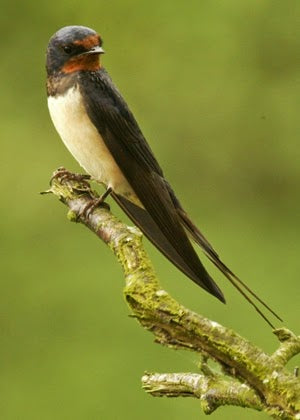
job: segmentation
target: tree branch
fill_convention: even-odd
[[[300,353],[300,339],[294,334],[290,331],[284,328],[274,330],[274,333],[278,338],[281,344],[278,350],[276,350],[272,356],[272,360],[277,363],[281,366],[285,366],[289,360],[293,358],[296,355]]]
[[[259,396],[247,385],[233,380],[224,380],[217,376],[208,376],[192,373],[173,373],[169,374],[145,373],[142,379],[142,385],[144,390],[153,396],[182,397],[194,397],[200,399],[201,407],[206,414],[210,414],[219,407],[225,405],[241,406],[254,409],[260,411],[264,408]]]
[[[142,235],[138,229],[129,227],[123,224],[104,207],[94,209],[90,214],[84,209],[96,195],[85,180],[61,170],[53,176],[51,187],[47,192],[56,195],[69,208],[68,215],[69,220],[83,223],[111,248],[123,268],[125,276],[125,284],[124,293],[133,315],[143,327],[154,334],[156,342],[175,349],[182,348],[203,354],[219,363],[227,376],[188,374],[146,374],[143,378],[143,386],[151,395],[184,396],[195,396],[200,399],[202,409],[208,414],[220,406],[229,404],[263,410],[274,418],[289,419],[300,419],[300,380],[283,367],[289,359],[300,352],[300,338],[284,328],[274,331],[281,342],[280,347],[271,357],[233,331],[221,325],[185,308],[168,295],[160,286],[151,263],[142,245]]]

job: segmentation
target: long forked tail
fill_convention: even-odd
[[[193,239],[203,250],[206,255],[211,261],[225,276],[231,283],[244,297],[255,309],[266,322],[274,329],[273,325],[252,299],[248,295],[246,291],[264,307],[273,315],[279,320],[283,321],[279,315],[274,311],[255,293],[241,280],[221,261],[218,255],[213,248],[189,218],[178,202],[176,202],[177,211],[185,228],[189,233]]]

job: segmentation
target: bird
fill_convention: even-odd
[[[254,299],[278,319],[283,320],[223,263],[216,251],[191,220],[173,191],[131,111],[119,91],[102,65],[100,58],[104,52],[102,38],[95,30],[82,26],[67,26],[58,30],[49,40],[46,57],[48,109],[53,123],[64,144],[85,171],[96,181],[104,186],[106,190],[100,198],[104,200],[109,194],[144,234],[164,256],[189,278],[199,286],[225,304],[225,297],[202,263],[191,242],[195,242],[209,259],[256,310],[273,329],[274,327]]]

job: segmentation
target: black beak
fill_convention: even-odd
[[[93,47],[89,50],[79,55],[99,54],[103,54],[104,52],[104,51],[101,46],[97,46]]]

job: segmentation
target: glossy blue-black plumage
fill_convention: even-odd
[[[187,232],[202,249],[207,256],[269,324],[272,325],[259,308],[247,294],[249,293],[279,319],[278,315],[267,305],[221,261],[218,255],[206,239],[188,217],[165,178],[160,167],[128,106],[112,82],[105,70],[100,67],[96,70],[82,67],[78,70],[65,74],[63,69],[68,60],[89,52],[85,50],[90,43],[80,42],[85,39],[96,39],[100,46],[102,42],[93,29],[78,26],[69,26],[58,31],[50,40],[47,51],[48,95],[53,96],[64,95],[70,88],[75,86],[79,87],[87,114],[99,133],[99,141],[103,140],[122,173],[127,180],[143,207],[114,191],[112,196],[128,215],[140,228],[159,250],[176,266],[196,283],[223,302],[225,302],[223,294],[207,272],[198,257],[189,239]],[[64,46],[71,46],[66,53]]]
[[[118,202],[152,242],[180,269],[199,285],[222,301],[225,301],[222,292],[211,278],[200,261],[184,229],[161,169],[142,133],[132,113],[104,69],[93,72],[81,72],[78,77],[78,84],[83,97],[87,112],[119,167],[144,207],[144,209],[138,208],[134,203],[130,203],[125,197],[114,195]]]

